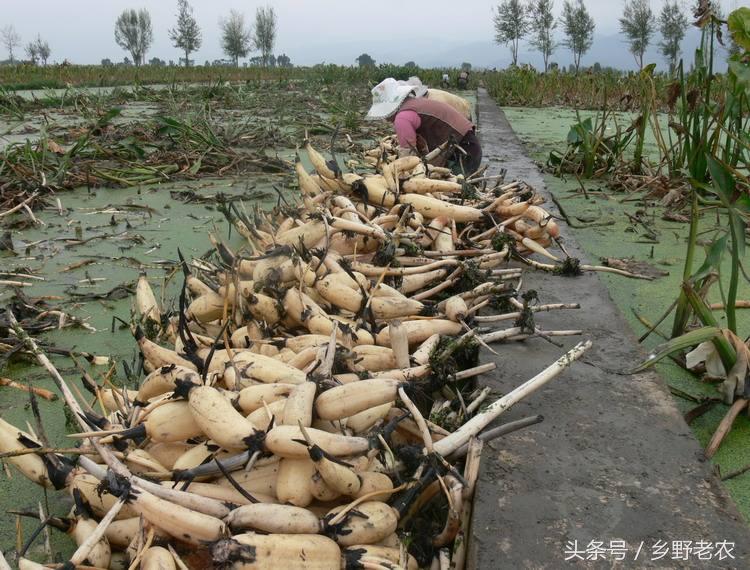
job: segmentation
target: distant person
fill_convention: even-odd
[[[443,73],[442,78],[442,87],[447,89],[450,85],[450,77],[448,73]]]
[[[469,74],[468,70],[463,69],[459,74],[458,79],[458,89],[464,90],[468,88]]]
[[[468,119],[448,104],[425,97],[417,97],[415,86],[401,83],[389,77],[372,89],[373,103],[366,116],[368,120],[386,119],[392,122],[398,139],[400,156],[417,155],[423,156],[449,142],[448,148],[430,161],[433,165],[451,167],[456,173],[473,174],[481,166],[482,150],[473,125]]]

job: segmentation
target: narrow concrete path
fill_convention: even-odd
[[[543,303],[581,302],[582,310],[540,314],[536,320],[545,329],[583,329],[595,347],[548,387],[503,415],[502,422],[542,413],[546,421],[486,445],[474,509],[469,567],[485,570],[497,568],[528,569],[575,567],[610,568],[750,568],[750,531],[703,456],[701,449],[677,410],[663,381],[654,373],[626,375],[645,355],[596,274],[567,279],[529,270],[523,287],[537,290]],[[507,168],[507,180],[523,179],[546,196],[543,179],[502,113],[483,89],[478,97],[480,137],[492,171]],[[504,346],[498,358],[486,352],[482,361],[496,360],[498,370],[482,380],[498,393],[505,393],[551,363],[580,339],[570,338],[562,350],[540,339]],[[561,224],[569,254],[585,259],[570,229]],[[692,541],[687,555],[672,541]],[[546,207],[556,212],[551,200]]]

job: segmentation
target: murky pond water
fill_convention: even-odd
[[[21,118],[8,118],[0,119],[0,151],[14,143],[24,143],[28,140],[33,142],[45,135],[56,137],[64,135],[69,129],[88,125],[94,120],[92,114],[81,113],[79,109],[50,109],[41,116],[37,114],[28,114]],[[163,110],[160,106],[153,103],[134,101],[118,106],[120,114],[111,121],[113,125],[123,125],[135,123],[151,117],[157,116]]]

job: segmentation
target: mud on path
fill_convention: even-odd
[[[662,379],[654,373],[628,375],[626,371],[646,356],[597,275],[587,274],[564,281],[553,275],[529,272],[525,278],[527,288],[539,290],[546,302],[581,302],[582,310],[540,316],[547,328],[582,328],[594,342],[594,349],[543,391],[506,413],[503,422],[543,413],[545,421],[487,444],[475,500],[470,549],[470,568],[558,568],[574,565],[581,567],[746,568],[750,531],[703,456],[702,450],[678,410]],[[500,110],[484,91],[480,91],[478,103],[480,138],[492,171],[508,170],[507,180],[524,179],[544,195],[544,180]],[[517,343],[503,348],[496,373],[484,380],[499,393],[507,392],[555,360],[562,349],[548,343]],[[673,559],[672,541],[704,541],[703,560],[694,547],[684,559]],[[572,256],[587,259],[571,229],[563,226],[566,247]]]

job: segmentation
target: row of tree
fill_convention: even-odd
[[[498,5],[494,15],[495,43],[510,45],[513,65],[518,65],[519,44],[527,36],[531,45],[542,54],[545,72],[549,69],[550,58],[559,45],[554,33],[560,23],[564,36],[562,45],[571,51],[576,71],[580,66],[581,58],[589,51],[593,43],[595,23],[582,0],[565,0],[560,21],[554,17],[554,0],[504,0]],[[623,13],[619,20],[621,29],[638,64],[642,69],[644,55],[655,33],[657,24],[648,0],[626,0]],[[659,48],[673,71],[680,53],[680,47],[688,26],[688,19],[677,0],[668,0],[663,6],[657,23],[662,37]]]
[[[648,0],[629,0],[625,5],[623,15],[619,20],[622,33],[626,36],[631,51],[639,65],[639,69],[643,68],[645,53],[650,44],[656,29],[656,22]],[[675,68],[680,54],[680,46],[689,24],[688,19],[677,1],[673,0],[664,4],[659,16],[659,30],[663,39],[658,45],[662,54],[668,61],[671,73]]]
[[[277,20],[274,8],[267,6],[256,9],[255,26],[246,23],[244,14],[232,9],[229,16],[220,20],[222,50],[236,65],[253,50],[259,51],[261,64],[267,66],[274,62],[272,54],[276,36]],[[115,22],[115,39],[118,45],[130,53],[135,65],[141,65],[145,60],[145,56],[154,41],[150,13],[146,10],[125,9]],[[190,63],[190,54],[200,49],[202,42],[201,30],[193,13],[192,7],[187,0],[178,0],[178,9],[176,25],[169,30],[169,36],[174,46],[184,53],[184,63],[187,67]]]
[[[25,51],[27,56],[32,63],[37,64],[40,60],[45,66],[51,54],[51,49],[47,41],[42,39],[38,34],[36,39],[29,42],[25,47]],[[7,51],[10,62],[14,62],[15,51],[21,44],[21,37],[18,33],[13,25],[6,25],[0,32],[0,40]]]
[[[273,67],[292,67],[291,59],[286,54],[279,54],[278,56],[270,55],[268,66]],[[143,65],[156,66],[154,67],[165,66],[174,67],[184,65],[181,57],[179,63],[172,60],[167,61],[157,57],[152,57],[148,62],[144,61]],[[113,66],[133,66],[133,61],[126,55],[121,62],[114,62],[109,58],[102,58],[99,64],[104,67]],[[205,60],[203,67],[221,67],[234,66],[234,62],[223,59],[216,59],[212,61]],[[245,67],[250,66],[258,67],[263,65],[262,57],[257,56],[249,59],[244,65]]]

